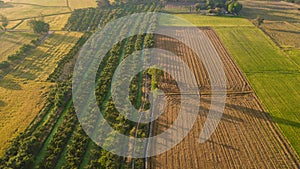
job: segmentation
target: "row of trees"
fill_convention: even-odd
[[[45,141],[51,132],[53,128],[57,122],[63,109],[61,106],[65,104],[66,97],[66,93],[70,90],[69,84],[61,83],[54,87],[53,87],[52,91],[48,94],[48,98],[46,103],[44,107],[30,126],[26,130],[25,132],[20,134],[12,143],[11,147],[6,151],[4,158],[0,160],[0,168],[28,169],[32,169],[34,161],[36,156],[40,151]]]
[[[40,40],[39,38],[36,39],[31,41],[31,44],[25,44],[20,47],[15,53],[8,56],[6,61],[4,61],[0,62],[0,69],[1,69],[3,73],[0,76],[4,76],[6,74],[3,72],[8,72],[15,66],[19,63],[23,61],[24,59],[28,54],[31,50],[35,48],[37,44]]]
[[[223,9],[225,11],[226,11],[230,13],[237,14],[241,11],[243,6],[237,1],[239,0],[206,0],[206,2],[205,4],[201,3],[197,3],[194,5],[194,9],[195,7],[196,11],[203,10],[207,9],[209,12],[213,12],[221,14]]]
[[[136,123],[131,122],[121,115],[119,113],[115,108],[114,102],[112,100],[109,93],[107,93],[110,87],[111,81],[112,76],[114,71],[117,67],[120,62],[120,58],[124,53],[125,57],[124,58],[128,57],[133,51],[142,49],[144,45],[145,46],[150,47],[153,43],[153,39],[149,38],[144,38],[151,35],[137,35],[139,36],[130,37],[129,39],[115,45],[110,52],[108,60],[106,62],[106,66],[103,70],[99,76],[99,80],[98,87],[96,90],[98,104],[102,109],[105,118],[110,124],[113,128],[121,133],[128,135],[134,136],[136,132]],[[122,157],[117,156],[105,150],[101,149],[101,150],[96,146],[90,151],[92,152],[89,164],[87,168],[120,168],[121,166],[126,168],[130,168],[130,163],[126,163],[127,159]],[[139,91],[141,88],[138,87],[141,82],[139,76],[141,75],[137,75],[133,80],[130,86],[129,94],[130,100],[138,109]],[[115,146],[119,142],[113,139],[109,134],[106,138],[98,138],[107,144],[111,146]],[[138,133],[138,137],[146,137],[146,125],[140,125]],[[143,168],[143,159],[139,159],[134,161],[137,168]],[[146,23],[139,25],[133,25],[132,29],[139,29],[139,26],[144,26],[145,30],[147,27],[147,23]],[[101,132],[101,125],[100,127],[92,129],[93,130]],[[124,93],[119,93],[119,95],[125,95],[127,90],[123,89]],[[134,65],[138,62],[132,61],[133,65],[132,69],[135,69]],[[144,18],[139,18],[142,20],[148,21]],[[128,29],[129,28],[124,28],[120,30]],[[149,10],[154,8],[149,7]],[[132,71],[130,70],[123,70],[126,71]],[[138,20],[137,23],[141,23]],[[126,147],[129,145],[123,145]],[[130,78],[128,77],[122,77],[125,78]]]
[[[69,107],[71,95],[71,81],[58,83],[49,94],[47,103],[44,108],[30,126],[13,142],[12,146],[6,153],[5,158],[0,160],[0,168],[33,168],[36,163],[36,157],[42,153],[41,150],[43,146],[47,146],[47,152],[40,165],[41,168],[52,168],[60,159],[63,152],[66,152],[65,161],[66,163],[61,166],[64,168],[76,168],[82,161],[85,156],[87,150],[86,146],[94,143],[86,136],[81,127],[75,119],[76,116],[71,106]],[[126,134],[134,133],[134,129],[135,123],[131,123],[119,114],[115,109],[112,101],[109,95],[110,82],[114,71],[120,62],[124,55],[127,56],[135,50],[142,48],[145,40],[145,46],[151,46],[154,40],[144,35],[139,35],[128,39],[114,46],[102,63],[98,71],[98,87],[96,91],[98,102],[101,108],[105,113],[105,117],[111,121],[113,126],[119,131]],[[107,152],[96,146],[92,146],[90,153],[88,168],[114,168],[125,164],[126,160],[111,153]],[[66,62],[70,59],[72,55],[76,55],[80,47],[89,36],[89,32],[84,39],[80,39],[78,42],[66,57],[59,65],[53,76],[49,80],[56,82]],[[111,20],[121,16],[129,14],[136,9],[136,5],[131,8],[117,9],[113,9],[105,16],[103,12],[103,18],[99,24],[103,25],[110,20],[106,19],[109,15]],[[125,34],[125,29],[122,25],[118,28],[111,28],[117,33]],[[155,3],[147,6],[141,6],[140,10],[146,9],[151,10],[155,9]],[[137,88],[132,86],[136,90],[132,90],[131,94],[135,99],[138,95]],[[61,124],[53,135],[54,129],[57,123],[62,120]],[[145,128],[138,132],[140,136],[145,136]],[[87,122],[91,119],[96,120],[98,117],[91,115],[91,117],[87,117]],[[135,79],[134,85],[138,86],[141,83],[139,79]],[[90,130],[102,130],[99,127],[91,126]],[[50,134],[54,137],[48,143],[44,142],[49,138]],[[138,29],[140,25],[138,21],[133,29]],[[142,160],[138,160],[136,164],[143,165]],[[144,21],[144,27],[147,28],[147,21]],[[97,18],[97,16],[89,15],[90,17]],[[85,85],[83,80],[81,85]],[[111,143],[107,139],[107,144]],[[133,100],[136,103],[138,99]],[[65,112],[65,116],[61,115]],[[77,19],[82,21],[82,18]]]

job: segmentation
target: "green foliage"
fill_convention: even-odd
[[[0,63],[0,69],[5,69],[9,67],[10,66],[9,62],[5,61],[4,61]]]
[[[49,94],[45,107],[39,114],[26,131],[13,141],[11,148],[6,153],[5,159],[1,159],[0,164],[0,168],[53,168],[58,166],[60,161],[60,168],[78,168],[79,164],[84,164],[83,167],[92,168],[120,168],[126,165],[127,159],[116,156],[94,145],[77,122],[76,118],[70,97],[71,85],[70,81],[59,83],[57,81],[66,63],[77,54],[80,48],[88,38],[91,35],[89,31],[92,31],[104,25],[111,20],[133,12],[136,10],[155,10],[155,4],[149,4],[145,5],[138,5],[137,9],[133,8],[120,8],[105,10],[92,9],[76,10],[71,16],[73,24],[70,22],[69,28],[88,32],[82,37],[60,63],[49,80],[58,83]],[[123,58],[127,56],[136,50],[145,47],[152,47],[154,43],[154,36],[150,34],[148,35],[140,35],[129,38],[115,45],[104,59],[99,68],[96,81],[97,85],[96,91],[97,97],[97,101],[104,113],[104,115],[111,123],[113,127],[121,133],[128,134],[135,124],[127,120],[117,112],[111,99],[109,91],[112,78],[115,70]],[[139,78],[135,78],[131,87],[131,95],[134,99],[136,106],[140,96],[138,91],[141,90],[140,85],[141,82]],[[145,125],[140,125],[139,136],[145,137]],[[101,131],[101,127],[92,125],[86,130],[93,131]],[[142,28],[153,28],[155,25],[144,22]],[[86,119],[93,119],[96,123],[99,116],[92,114]],[[86,24],[91,26],[89,30],[86,26],[81,27],[81,23],[86,19],[89,21]],[[123,29],[122,25],[115,28],[115,32],[122,33]],[[130,29],[139,29],[139,22]],[[136,166],[142,166],[139,160]],[[115,142],[111,139],[106,144]],[[65,157],[62,162],[62,154]],[[97,24],[93,25],[94,21]],[[81,85],[84,85],[84,80]]]
[[[242,9],[243,8],[242,4],[241,4],[235,0],[231,1],[228,3],[228,12],[235,14],[239,14],[239,13]]]
[[[201,10],[201,6],[202,7],[200,3],[196,3],[194,6],[196,10],[197,11]]]
[[[62,72],[64,67],[68,61],[74,57],[78,52],[80,49],[80,48],[86,41],[90,36],[90,33],[85,33],[77,42],[74,47],[70,50],[68,54],[66,54],[66,56],[58,62],[58,66],[57,67],[52,74],[50,74],[47,80],[53,82],[59,81],[58,80],[58,79]]]
[[[35,34],[36,33],[40,34],[43,33],[47,33],[49,31],[50,27],[50,25],[41,20],[36,20],[32,19],[34,20],[30,20],[29,19],[28,24]]]
[[[25,44],[21,46],[21,47],[16,53],[9,56],[8,55],[8,60],[11,61],[20,60],[24,58],[29,50],[31,50],[33,46],[32,46],[28,44]]]
[[[151,76],[152,81],[151,84],[151,90],[159,89],[158,88],[158,83],[160,78],[163,74],[163,71],[162,70],[158,68],[153,67],[148,70],[148,74],[152,75]]]
[[[264,18],[263,18],[259,16],[258,16],[255,21],[255,22],[258,27],[262,25],[264,21]]]

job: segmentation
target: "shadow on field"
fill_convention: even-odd
[[[6,104],[4,101],[0,100],[0,107],[4,107]]]
[[[246,18],[254,19],[258,17],[256,16],[260,16],[264,18],[265,19],[273,21],[282,21],[295,22],[299,22],[299,19],[293,18],[295,17],[282,16],[278,15],[278,13],[287,14],[291,14],[283,11],[278,11],[272,10],[268,11],[263,9],[253,8],[251,8],[245,7],[242,11],[241,13],[242,15],[248,17]],[[296,14],[294,14],[295,16],[296,18]]]
[[[287,30],[275,29],[270,29],[271,31],[275,31],[288,33],[297,34],[295,35],[300,34],[300,32],[298,31]]]
[[[298,123],[298,122],[286,119],[280,117],[272,116],[268,113],[263,111],[250,108],[240,105],[234,104],[230,104],[226,103],[226,105],[225,109],[228,108],[226,109],[230,108],[245,114],[256,118],[268,121],[272,123],[276,122],[277,123],[278,123],[295,127],[300,128],[300,123]],[[243,119],[226,114],[223,114],[222,120],[226,120],[227,121],[229,120],[234,121],[243,122]],[[209,99],[201,98],[201,101],[210,103],[210,101]]]
[[[6,78],[1,78],[0,81],[0,87],[12,90],[22,90],[22,87],[16,82],[11,79],[4,77]]]
[[[213,141],[210,139],[208,140],[207,141],[207,142],[215,144],[223,147],[227,149],[231,149],[237,151],[238,151],[240,150],[232,146],[226,144],[220,143]]]
[[[12,73],[14,77],[15,76],[16,78],[20,78],[28,80],[34,80],[38,77],[36,75],[28,72],[25,72],[20,70],[16,70]]]

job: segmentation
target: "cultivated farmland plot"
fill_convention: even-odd
[[[210,107],[210,83],[206,72],[201,61],[197,59],[194,53],[184,45],[173,39],[161,36],[155,36],[155,47],[160,48],[174,52],[179,58],[172,58],[167,56],[161,58],[164,63],[175,63],[174,59],[182,59],[194,73],[202,94],[200,104],[197,102],[189,103],[193,106],[200,106],[200,110],[196,121],[190,133],[186,136],[182,142],[170,150],[151,159],[151,167],[154,168],[298,168],[300,164],[294,152],[268,114],[262,107],[260,102],[252,91],[251,87],[233,60],[230,56],[214,31],[210,29],[199,29],[199,31],[208,36],[220,56],[223,63],[227,81],[227,96],[224,114],[215,132],[209,140],[202,144],[199,143],[199,134],[202,130]],[[166,99],[168,103],[163,114],[153,123],[153,135],[156,135],[164,131],[172,125],[179,112],[181,99],[177,93],[179,92],[177,84],[183,82],[189,82],[180,74],[185,71],[171,64],[168,69],[179,75],[179,82],[174,80],[171,76],[165,73],[161,80],[160,87],[166,94]],[[166,26],[164,29],[172,30],[175,35],[185,34],[189,39],[193,39],[185,27],[179,27],[171,29]],[[181,136],[179,135],[170,135],[170,138],[156,141],[165,144]],[[204,43],[197,42],[193,42],[199,44],[199,48],[203,48]],[[163,108],[159,106],[155,108],[154,112]],[[213,62],[210,66],[215,66]],[[202,51],[206,53],[211,51]]]

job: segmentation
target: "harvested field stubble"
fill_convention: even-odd
[[[183,141],[168,151],[164,153],[151,158],[151,167],[154,168],[258,168],[297,168],[300,166],[297,156],[269,115],[263,108],[246,79],[241,72],[222,44],[214,31],[209,29],[198,29],[203,33],[208,36],[219,54],[223,63],[226,76],[228,93],[224,113],[222,119],[213,135],[209,140],[202,144],[199,143],[199,135],[202,130],[211,105],[210,84],[207,73],[201,62],[191,50],[184,45],[173,39],[161,36],[156,36],[155,41],[155,47],[171,51],[177,55],[177,58],[161,58],[167,63],[171,62],[174,63],[173,59],[182,59],[195,74],[195,77],[202,93],[200,102],[195,101],[189,104],[201,107],[196,122],[189,134],[185,137]],[[159,86],[161,90],[165,91],[167,103],[164,113],[153,123],[153,135],[157,135],[169,128],[177,117],[180,107],[180,97],[177,93],[179,92],[177,84],[190,80],[183,77],[177,82],[169,75],[165,73],[160,82]],[[177,27],[174,34],[185,34],[187,38],[192,39],[188,33],[187,28]],[[181,136],[179,131],[176,135],[172,135],[164,140],[158,141],[165,144]],[[169,71],[175,71],[175,74],[179,74],[184,71],[174,65],[169,67]],[[162,107],[157,106],[154,111],[156,113],[158,109],[162,110]]]

